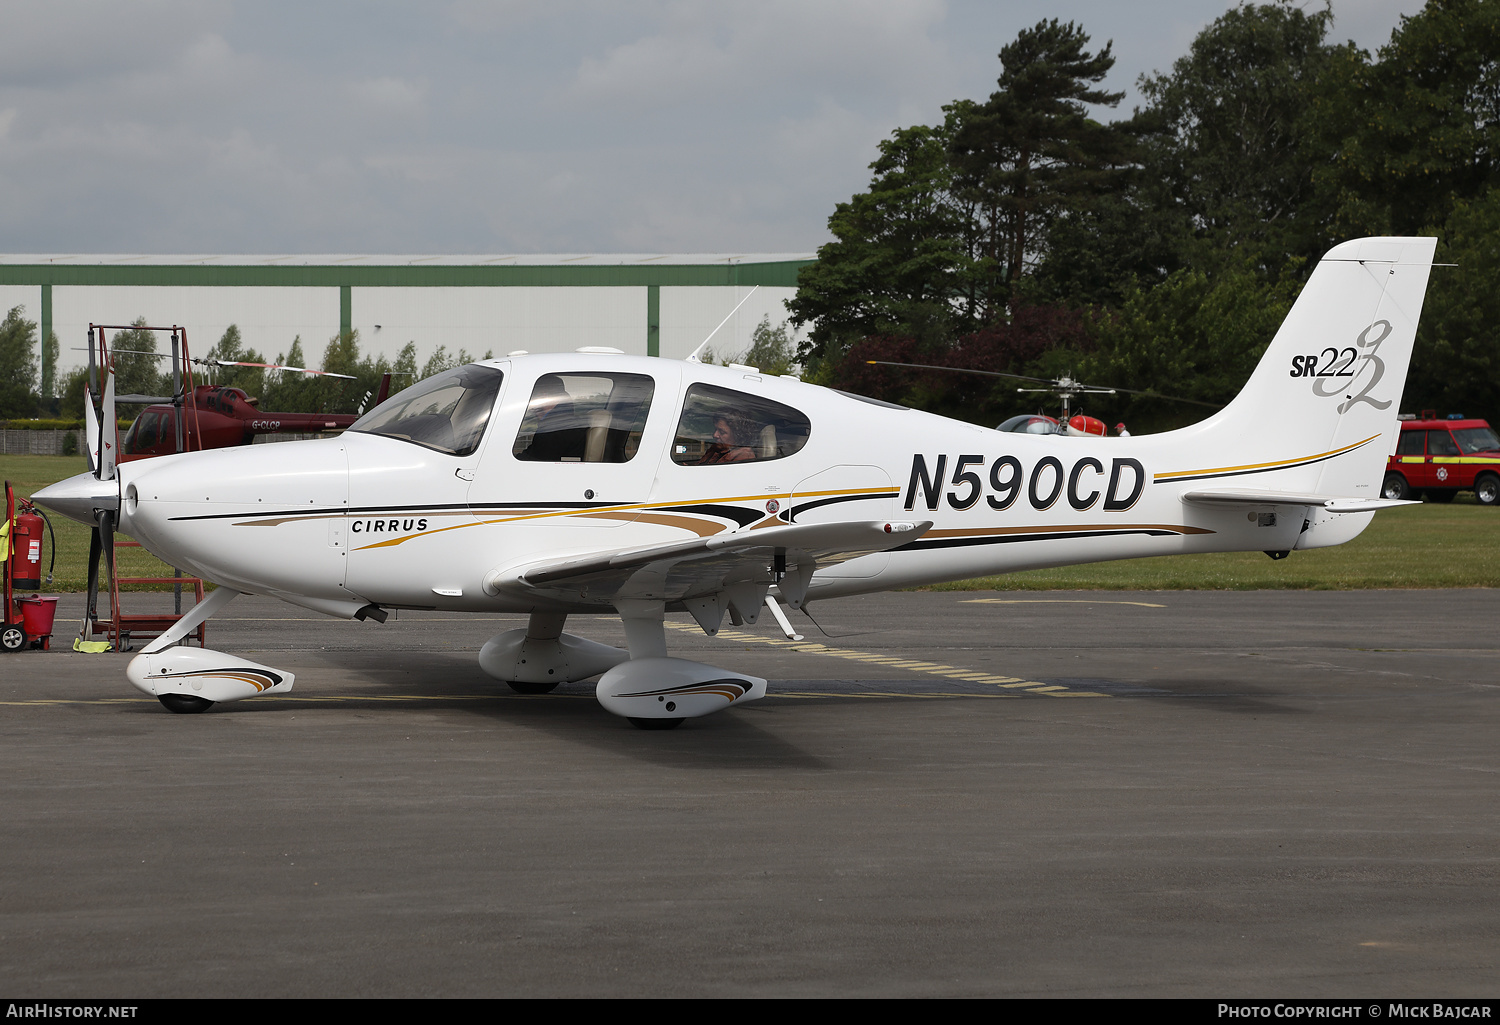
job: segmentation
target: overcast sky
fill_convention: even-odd
[[[667,0],[454,0],[448,3],[173,0],[146,2],[7,0],[0,7],[0,252],[270,253],[809,252],[828,240],[826,221],[836,203],[865,188],[878,141],[900,126],[939,121],[944,102],[986,96],[994,89],[1000,47],[1043,16],[1078,21],[1099,45],[1112,39],[1117,65],[1106,85],[1131,91],[1119,113],[1138,102],[1138,75],[1168,68],[1203,27],[1228,8],[1224,0],[1013,2],[1009,0],[768,0],[737,4]],[[1334,36],[1374,50],[1421,0],[1334,0]]]

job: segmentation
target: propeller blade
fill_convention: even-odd
[[[116,476],[115,470],[118,447],[118,423],[115,405],[115,377],[113,365],[102,368],[105,378],[99,437],[99,467],[98,476],[101,481],[114,480]]]
[[[97,458],[98,450],[99,425],[94,411],[92,395],[89,386],[85,384],[84,397],[84,412],[86,439],[86,452],[90,472],[98,476],[98,462]]]
[[[97,622],[97,609],[100,559],[103,551],[101,539],[102,522],[91,533],[87,586],[87,599],[85,615],[80,632],[80,638],[86,641],[91,639],[91,625]]]
[[[115,513],[108,509],[99,511],[97,525],[91,539],[88,584],[88,599],[85,623],[81,632],[84,640],[90,639],[93,625],[98,622],[98,596],[100,580],[99,569],[102,555],[105,562],[109,580],[113,581],[115,572],[113,535]]]
[[[145,405],[166,404],[174,401],[173,396],[152,396],[132,393],[115,396],[117,404],[141,404]]]

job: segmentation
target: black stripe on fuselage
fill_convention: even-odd
[[[795,523],[798,515],[822,507],[838,504],[876,499],[890,499],[899,493],[897,491],[870,494],[838,496],[794,505],[786,519],[790,522]]]
[[[765,513],[758,510],[750,510],[734,506],[702,504],[698,505],[668,506],[664,507],[654,506],[642,511],[653,512],[676,512],[691,513],[734,520],[739,526],[744,527],[765,517]]]
[[[502,512],[509,509],[593,509],[621,507],[624,503],[596,502],[519,502],[515,503],[483,503],[477,504],[459,503],[434,505],[373,507],[266,510],[248,509],[238,512],[172,517],[172,521],[186,521],[252,517],[257,519],[283,517],[318,517],[332,515],[367,516],[365,517],[435,514],[446,512],[469,513]]]

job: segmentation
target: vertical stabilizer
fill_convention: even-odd
[[[1323,257],[1244,388],[1228,408],[1179,434],[1212,448],[1214,462],[1232,473],[1215,473],[1218,478],[1239,474],[1239,484],[1367,499],[1376,495],[1398,431],[1397,417],[1436,243],[1434,238],[1392,237],[1354,240],[1340,244]]]

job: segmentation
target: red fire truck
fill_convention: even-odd
[[[1500,505],[1500,439],[1486,421],[1453,416],[1439,420],[1433,411],[1423,411],[1420,417],[1403,414],[1400,435],[1395,453],[1390,457],[1382,488],[1383,497],[1393,499],[1423,497],[1436,502],[1450,502],[1459,490],[1472,490],[1481,505]]]

